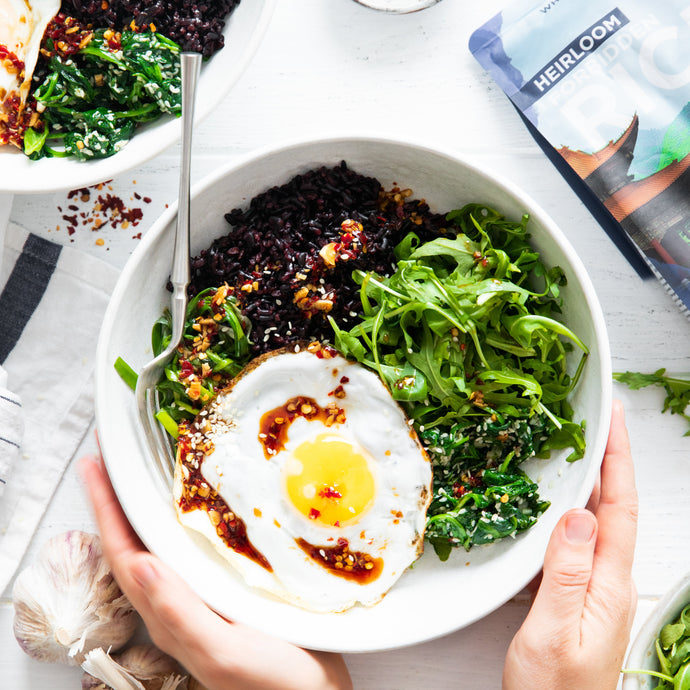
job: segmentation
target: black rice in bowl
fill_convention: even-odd
[[[344,327],[356,323],[362,311],[358,285],[351,279],[352,270],[359,269],[386,275],[395,270],[394,246],[413,229],[423,243],[438,235],[445,223],[444,215],[432,213],[424,200],[412,200],[411,190],[383,190],[378,180],[356,173],[343,162],[338,166],[313,169],[254,197],[247,209],[234,209],[224,216],[231,230],[191,260],[192,275],[189,291],[190,298],[207,288],[225,284],[237,288],[243,312],[252,322],[252,352],[257,355],[302,340],[330,340],[333,332],[326,316],[331,316]],[[329,251],[338,251],[338,260],[329,265]]]
[[[155,30],[170,38],[182,46],[183,50],[203,53],[204,57],[209,57],[224,46],[224,39],[222,33],[227,16],[235,9],[240,0],[215,0],[207,2],[189,2],[180,0],[63,0],[61,11],[85,23],[100,27],[109,27],[117,31],[131,27],[132,23],[139,28],[155,26]]]

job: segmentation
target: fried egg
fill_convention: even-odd
[[[309,610],[338,613],[359,603],[369,606],[378,602],[422,552],[426,510],[431,496],[431,467],[427,456],[405,415],[376,374],[326,348],[316,352],[273,352],[256,359],[197,418],[188,432],[180,437],[174,489],[178,516],[181,523],[204,534],[247,583]],[[206,502],[198,499],[211,490]]]
[[[60,9],[60,0],[0,0],[0,133],[10,111],[21,109],[26,102],[39,53],[41,41],[47,25]],[[19,106],[13,100],[19,96]]]

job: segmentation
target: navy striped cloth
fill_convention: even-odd
[[[9,475],[19,453],[24,428],[23,412],[20,398],[7,388],[7,372],[0,366],[0,497],[8,481]]]
[[[94,256],[57,244],[10,224],[5,241],[0,288],[0,364],[6,380],[0,380],[0,561],[0,593],[6,588],[20,562],[66,468],[92,423],[94,412],[93,379],[96,346],[100,324],[119,271]]]

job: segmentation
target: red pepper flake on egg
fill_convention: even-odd
[[[335,424],[341,424],[346,422],[345,411],[334,403],[330,403],[325,407],[321,407],[314,399],[300,396],[290,399],[284,404],[265,413],[260,420],[259,429],[259,440],[264,450],[264,454],[267,460],[285,448],[289,427],[297,417],[303,417],[308,420],[317,419],[323,422],[325,426],[329,427]]]
[[[367,553],[349,550],[349,541],[344,538],[338,538],[336,546],[318,546],[310,544],[302,538],[294,540],[300,548],[314,560],[334,574],[344,578],[356,581],[362,584],[373,581],[378,578],[383,568],[383,560],[372,556]]]
[[[183,483],[182,494],[178,501],[179,508],[184,512],[195,510],[203,510],[207,512],[210,520],[218,535],[227,546],[251,559],[270,572],[274,570],[267,559],[253,546],[248,537],[245,522],[235,514],[223,499],[205,480],[200,469],[205,453],[209,452],[212,443],[206,439],[202,429],[197,422],[189,423],[184,422],[179,425],[178,454],[184,469],[185,479]]]

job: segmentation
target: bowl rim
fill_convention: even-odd
[[[237,157],[213,171],[195,184],[192,189],[192,200],[224,177],[250,164],[255,164],[263,159],[304,147],[323,145],[334,147],[355,142],[406,147],[427,152],[461,165],[483,178],[487,178],[511,197],[519,198],[544,228],[567,253],[572,270],[576,274],[591,315],[594,336],[602,369],[600,385],[600,418],[587,421],[608,433],[613,391],[609,340],[602,309],[590,278],[582,261],[565,235],[541,206],[519,187],[484,165],[474,162],[471,157],[454,152],[450,153],[423,142],[395,137],[355,133],[330,136],[301,137],[266,146]],[[115,306],[119,304],[134,272],[141,267],[141,261],[159,236],[174,219],[177,211],[177,202],[174,202],[147,231],[125,266],[116,285],[103,321],[97,349],[96,364],[96,418],[98,427],[105,416],[108,403],[104,383],[106,368],[111,367],[106,358],[109,334],[114,330]],[[313,639],[294,638],[288,641],[313,649],[349,653],[380,651],[399,648],[435,639],[477,622],[515,596],[540,572],[543,562],[540,558],[526,577],[506,588],[504,595],[496,598],[495,605],[490,609],[439,631],[435,634],[401,643],[381,643],[375,647],[362,648],[355,639],[350,646],[331,646],[314,643]],[[597,454],[572,500],[573,507],[586,505],[597,477],[605,446],[605,438],[602,433],[590,441]],[[104,452],[106,468],[112,463]],[[126,514],[130,517],[125,501],[121,501]],[[120,487],[115,486],[116,493],[121,500]],[[158,476],[161,486],[165,486],[162,476]]]
[[[32,189],[29,180],[22,176],[17,179],[0,175],[0,194],[30,195],[35,194],[45,194],[92,186],[126,173],[137,168],[158,156],[180,139],[181,133],[181,119],[163,115],[162,118],[145,125],[149,129],[158,127],[156,144],[150,146],[137,155],[120,156],[119,152],[110,157],[88,161],[77,161],[71,158],[55,159],[59,161],[71,161],[73,165],[69,175],[67,185],[59,180],[63,178],[58,174],[44,175],[46,182],[40,189]],[[279,0],[260,0],[263,4],[256,24],[245,49],[238,60],[232,63],[232,78],[227,81],[224,88],[213,89],[214,96],[196,104],[195,108],[194,123],[195,127],[211,114],[229,94],[245,72],[257,51],[269,27],[273,13]],[[23,152],[11,150],[0,150],[0,156],[24,156]],[[226,27],[223,34],[231,30],[231,14],[226,19]],[[205,60],[202,66],[202,78],[204,68]]]
[[[411,14],[431,7],[441,1],[439,0],[407,0],[407,3],[401,8],[395,8],[380,6],[380,0],[354,0],[359,4],[369,9],[391,14]],[[403,4],[401,1],[399,4]]]
[[[685,607],[690,604],[690,571],[675,582],[655,605],[643,623],[630,647],[625,662],[625,668],[633,670],[650,669],[649,659],[650,657],[653,665],[657,665],[657,659],[654,653],[653,645],[662,627],[676,618]],[[643,685],[644,674],[624,674],[623,681],[623,690],[641,690],[645,687],[651,688],[651,685]],[[652,654],[648,654],[651,646]]]

